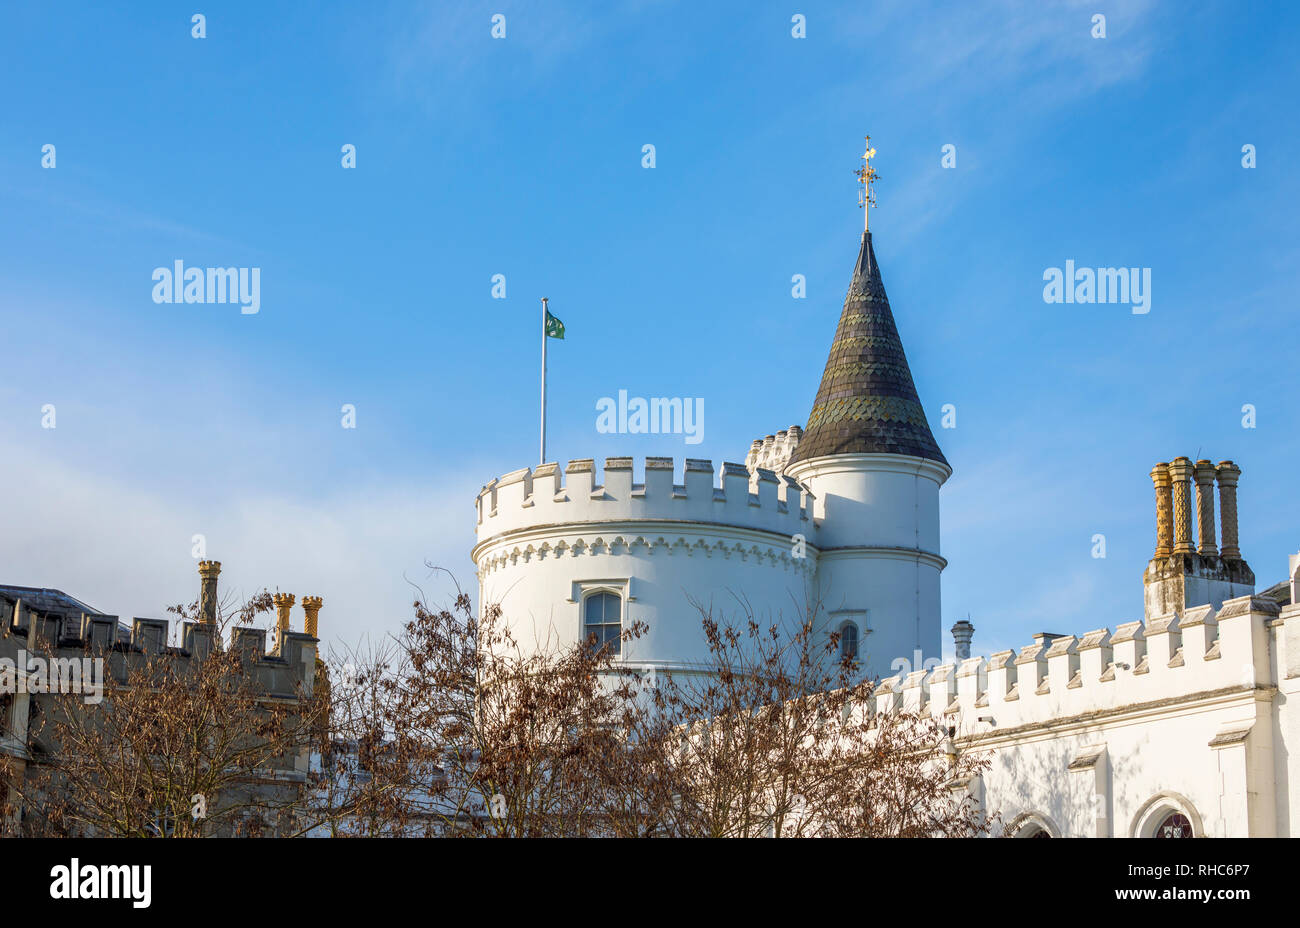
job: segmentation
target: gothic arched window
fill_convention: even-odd
[[[847,622],[840,628],[840,653],[841,659],[854,660],[858,659],[859,643],[859,630],[856,624],[852,622]]]
[[[1190,821],[1183,814],[1175,812],[1167,816],[1156,829],[1153,837],[1162,838],[1193,838],[1193,831]]]
[[[605,647],[611,655],[618,655],[621,651],[621,596],[604,590],[589,594],[584,601],[584,635],[589,642],[594,636],[594,644],[597,649]]]
[[[1045,816],[1038,813],[1026,813],[1013,820],[1007,828],[1007,832],[1016,838],[1031,839],[1050,839],[1058,836],[1061,831]]]

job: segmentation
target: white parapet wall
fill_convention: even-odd
[[[751,493],[751,472],[742,465],[725,463],[717,476],[712,461],[685,459],[683,483],[674,484],[674,459],[653,457],[646,459],[639,483],[634,482],[633,457],[607,457],[599,483],[594,459],[571,460],[562,475],[558,464],[544,464],[511,472],[487,484],[478,496],[478,540],[542,524],[604,522],[615,520],[656,520],[716,523],[789,535],[813,533],[810,496],[793,480],[763,469],[757,472],[756,491]]]

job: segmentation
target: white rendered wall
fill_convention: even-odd
[[[1300,754],[1300,712],[1294,709],[1300,702],[1300,606],[1294,603],[1281,610],[1280,618],[1274,628],[1273,649],[1280,699],[1274,738],[1274,775],[1279,785],[1276,813],[1279,836],[1300,836],[1300,770],[1291,770],[1290,759]]]
[[[939,553],[939,488],[951,473],[948,467],[922,458],[881,454],[832,455],[799,462],[788,468],[788,475],[809,488],[815,500],[814,515],[820,521],[818,592],[828,626],[834,626],[841,616],[865,615],[866,630],[861,651],[869,675],[890,675],[901,659],[913,670],[941,657],[941,612],[940,575],[945,562]]]
[[[550,541],[552,548],[549,554],[499,558],[502,547],[489,545],[482,554],[495,565],[481,576],[481,601],[500,604],[516,638],[525,646],[570,645],[578,640],[582,629],[582,593],[598,590],[617,592],[624,600],[624,624],[639,620],[649,624],[648,634],[627,646],[622,660],[665,667],[701,666],[709,659],[701,628],[702,615],[690,602],[691,597],[714,608],[715,618],[741,619],[744,615],[733,594],[746,594],[761,622],[794,616],[806,604],[811,570],[790,558],[790,546],[784,539],[765,537],[758,533],[685,524],[669,526],[628,523],[583,531],[573,529],[532,535],[528,541],[538,547]],[[566,551],[556,554],[553,547],[563,541]]]
[[[1055,837],[1148,837],[1168,812],[1178,811],[1190,819],[1197,837],[1273,836],[1275,831],[1250,829],[1244,762],[1239,748],[1215,750],[1207,746],[1222,727],[1250,713],[1248,698],[1216,708],[1145,715],[1110,724],[1082,726],[1076,730],[1047,732],[997,749],[985,777],[987,809],[1000,811],[1003,829],[1015,834],[1027,816],[1045,816]],[[1106,747],[1094,766],[1071,771],[1070,763],[1098,744]]]
[[[913,553],[878,550],[844,549],[819,553],[817,593],[821,615],[828,628],[837,627],[843,620],[855,620],[861,630],[859,655],[869,676],[888,676],[900,669],[899,661],[905,662],[906,669],[918,669],[927,663],[938,664],[941,658],[940,616],[940,561],[920,557]]]
[[[819,538],[823,548],[862,545],[919,549],[938,555],[940,547],[939,526],[939,488],[952,472],[946,466],[924,459],[899,455],[873,454],[828,456],[799,462],[788,468],[789,476],[810,489],[816,500],[815,515],[822,524]]]

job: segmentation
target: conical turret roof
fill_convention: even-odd
[[[863,233],[861,248],[819,389],[802,438],[789,463],[830,455],[874,453],[909,455],[948,464],[932,434],[918,396],[884,288],[872,246],[871,233]]]

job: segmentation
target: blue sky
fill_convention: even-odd
[[[548,296],[569,337],[552,345],[550,457],[662,454],[742,461],[751,440],[807,417],[849,280],[861,225],[853,176],[867,131],[878,151],[874,243],[919,392],[955,474],[943,491],[944,626],[970,613],[979,651],[1023,644],[1038,630],[1076,633],[1141,617],[1141,575],[1155,538],[1150,465],[1182,454],[1239,462],[1242,548],[1263,586],[1282,578],[1297,538],[1293,462],[1300,451],[1291,356],[1297,308],[1297,7],[1280,4],[682,4],[202,4],[208,37],[191,38],[190,8],[164,4],[9,7],[0,36],[0,315],[5,375],[0,381],[5,528],[0,545],[0,581],[59,587],[111,613],[151,615],[196,593],[191,536],[202,533],[231,591],[269,587],[325,596],[321,630],[337,642],[396,627],[407,616],[412,580],[445,592],[421,565],[439,563],[472,589],[473,496],[485,481],[536,459],[538,297]],[[704,398],[705,439],[597,434],[595,401],[618,392]],[[152,303],[152,270],[180,259],[188,265],[261,267],[261,309]],[[1152,268],[1152,309],[1043,303],[1043,272],[1065,264]],[[945,403],[957,406],[957,428],[937,428]],[[357,429],[340,428],[342,404],[356,405]],[[807,276],[807,299],[791,298],[791,275]],[[492,275],[506,275],[507,299],[491,299]],[[357,169],[340,167],[342,145],[356,145]],[[807,38],[791,37],[793,13],[807,17]],[[940,167],[945,144],[957,146],[957,168]],[[642,169],[642,145],[656,145],[656,168]],[[1242,145],[1256,146],[1257,168],[1242,168]],[[1242,405],[1256,406],[1257,428],[1242,428]],[[44,144],[56,145],[56,168],[40,167]],[[506,38],[489,35],[496,12],[506,15]],[[1090,556],[1097,532],[1107,536],[1107,558]],[[1107,15],[1105,39],[1090,35],[1097,11]],[[44,405],[56,406],[57,428],[41,428]]]

